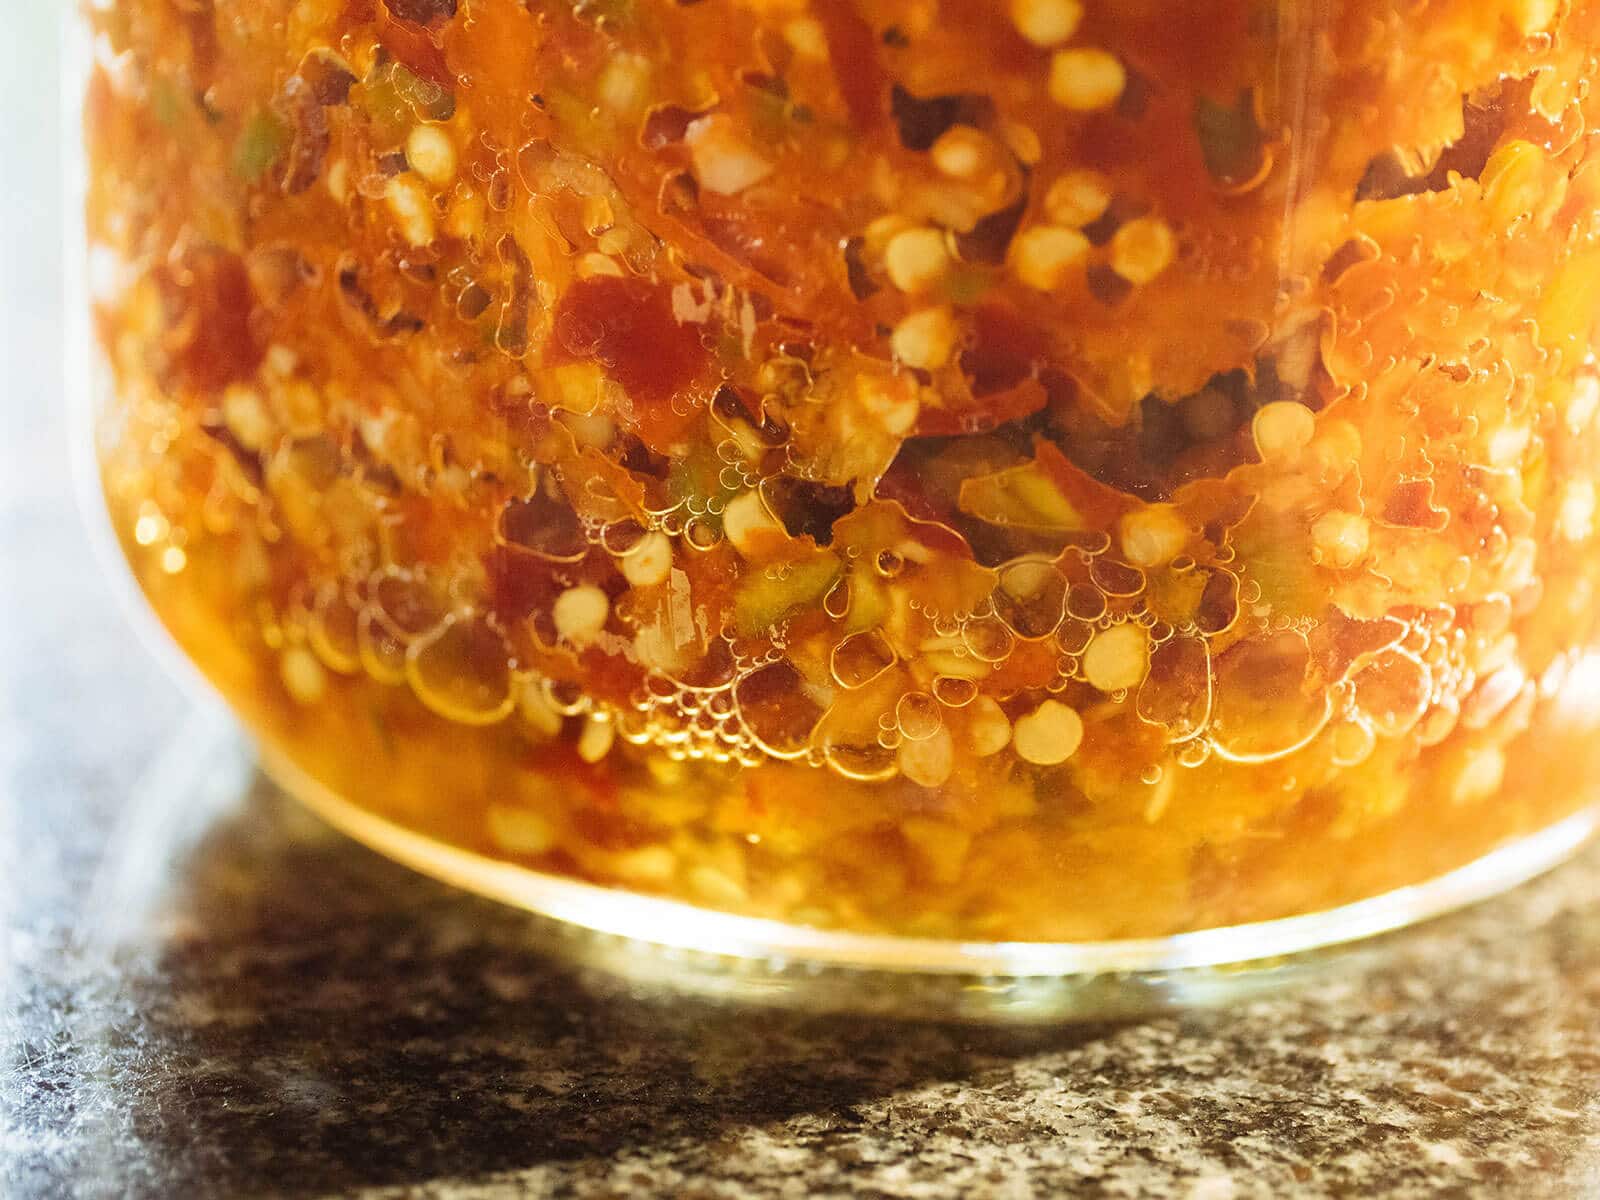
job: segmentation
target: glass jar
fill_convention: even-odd
[[[89,8],[87,219],[100,389],[95,448],[113,526],[151,607],[253,733],[277,777],[358,836],[428,870],[579,923],[707,949],[904,967],[1058,970],[1236,959],[1372,932],[1506,885],[1566,851],[1593,826],[1597,674],[1600,160],[1593,154],[1600,5],[1583,0],[1334,0],[1322,5],[1118,0],[101,0]]]

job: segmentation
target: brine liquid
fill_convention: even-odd
[[[1600,11],[1589,5],[1347,2],[1266,19],[1253,3],[907,1],[530,6],[510,0],[219,0],[191,11],[160,0],[113,0],[94,15],[99,55],[88,103],[99,336],[113,378],[100,449],[113,516],[141,584],[170,629],[262,739],[340,795],[442,840],[559,873],[810,924],[955,937],[1075,940],[1150,935],[1315,910],[1430,877],[1590,802],[1596,726],[1597,443],[1600,186],[1590,148]]]

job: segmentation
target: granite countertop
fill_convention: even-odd
[[[8,1197],[277,1195],[868,1196],[1585,1196],[1600,1192],[1600,848],[1506,898],[1346,954],[1290,990],[1229,1009],[1115,1023],[1019,1028],[923,1023],[744,1006],[632,984],[553,955],[536,921],[408,873],[334,833],[216,748],[215,717],[183,696],[134,637],[101,582],[68,495],[60,422],[41,413],[18,423],[0,518],[0,758],[0,916],[7,927],[0,1010],[0,1193]]]

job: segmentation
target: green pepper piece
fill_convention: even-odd
[[[235,145],[232,166],[235,175],[247,183],[259,183],[287,149],[290,141],[289,130],[283,121],[269,109],[263,108],[257,110],[248,120]]]
[[[993,474],[965,479],[960,486],[958,505],[963,513],[992,524],[1016,528],[1050,531],[1073,531],[1086,527],[1083,517],[1061,492],[1052,479],[1035,460]]]
[[[769,574],[770,569],[754,571],[740,582],[735,595],[734,614],[736,629],[742,636],[753,637],[768,633],[804,608],[818,604],[840,575],[840,560],[832,552],[822,552],[810,558],[787,564],[779,575]]]

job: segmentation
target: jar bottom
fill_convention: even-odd
[[[266,745],[259,751],[261,767],[278,786],[336,829],[391,860],[455,887],[547,918],[550,950],[577,965],[597,968],[643,985],[736,1001],[924,1019],[1034,1022],[1111,1019],[1231,1004],[1304,981],[1331,965],[1325,951],[1417,924],[1503,893],[1561,864],[1600,830],[1600,802],[1537,831],[1508,841],[1466,865],[1419,883],[1319,912],[1158,937],[1092,942],[983,942],[844,932],[727,913],[532,870],[418,833],[341,797]]]

